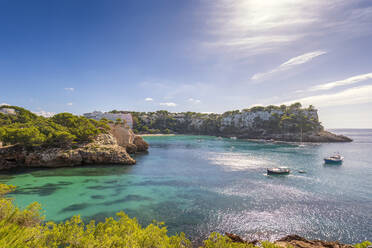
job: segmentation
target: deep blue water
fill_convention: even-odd
[[[0,181],[18,186],[18,190],[14,195],[16,204],[23,207],[34,201],[41,202],[46,212],[47,220],[60,221],[79,213],[86,219],[101,220],[121,210],[136,218],[144,225],[148,224],[154,219],[165,222],[171,234],[182,231],[196,241],[207,236],[213,231],[237,233],[248,239],[274,239],[293,233],[314,239],[337,240],[347,243],[353,243],[372,238],[372,130],[346,130],[332,130],[354,138],[353,143],[309,144],[302,147],[297,145],[260,143],[203,136],[157,136],[144,138],[150,143],[149,153],[136,156],[137,164],[133,166],[105,166],[22,171],[12,175],[6,174],[0,175]],[[291,168],[293,172],[288,176],[266,176],[266,167],[285,166]],[[322,158],[339,151],[345,158],[343,165],[324,165]],[[296,170],[305,170],[306,174],[301,174]]]

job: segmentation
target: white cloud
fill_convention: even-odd
[[[366,73],[368,74],[363,74],[347,78],[347,79],[331,82],[314,86],[308,89],[310,91],[328,90],[339,86],[349,85],[364,81],[370,79],[372,79],[372,73]]]
[[[71,88],[64,88],[64,90],[73,92],[75,89],[70,87]]]
[[[55,115],[57,113],[52,112],[48,112],[43,110],[36,112],[32,112],[35,113],[37,115],[45,117],[51,117]]]
[[[67,104],[68,106],[72,106],[74,104],[72,102],[68,102]]]
[[[148,97],[144,99],[146,100],[145,101],[149,102],[154,100],[153,99],[153,98]]]
[[[216,0],[210,2],[208,16],[206,26],[206,31],[209,35],[203,44],[205,48],[211,49],[213,54],[218,53],[226,54],[238,58],[244,58],[248,56],[270,52],[281,51],[285,48],[290,49],[293,44],[298,45],[305,46],[323,41],[322,37],[328,36],[327,43],[331,39],[345,40],[357,36],[364,35],[371,33],[370,24],[372,17],[372,7],[356,7],[357,3],[361,3],[361,0],[350,1],[346,0],[312,0],[310,1],[302,0]]]
[[[5,103],[1,103],[0,106],[11,106],[9,104]]]
[[[177,106],[177,104],[173,102],[166,102],[164,103],[160,103],[161,106],[173,107]]]
[[[308,62],[317,57],[327,53],[326,51],[322,50],[319,50],[307,53],[306,53],[296,57],[292,58],[275,68],[267,72],[254,74],[251,79],[253,80],[257,80],[262,79],[266,77],[275,73],[276,73],[292,69],[292,68],[297,66]]]
[[[355,104],[372,103],[372,85],[367,85],[365,86],[355,87],[339,92],[331,94],[324,94],[311,96],[298,99],[291,101],[285,102],[285,104],[288,104],[296,102],[300,102],[304,105],[309,105],[311,104],[319,107],[338,106]]]
[[[194,104],[197,104],[201,102],[201,100],[192,98],[189,98],[188,101]]]

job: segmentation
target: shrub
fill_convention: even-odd
[[[104,133],[108,131],[109,127],[105,121],[98,121],[77,116],[67,113],[58,114],[50,118],[48,118],[37,116],[29,111],[18,107],[12,107],[6,106],[15,110],[15,114],[0,114],[0,139],[6,144],[19,144],[27,147],[34,146],[63,146],[70,145],[75,142],[79,143],[92,141],[99,133]]]
[[[354,245],[355,248],[365,248],[372,245],[372,242],[368,241],[363,241],[365,242],[359,243]]]

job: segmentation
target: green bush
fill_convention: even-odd
[[[354,245],[355,248],[365,248],[371,245],[372,245],[372,243],[369,241],[364,241],[364,242],[357,244]]]
[[[65,146],[74,143],[91,142],[98,134],[107,132],[110,128],[105,121],[98,121],[78,116],[73,115],[69,113],[64,113],[58,114],[50,118],[35,115],[29,111],[19,107],[8,107],[15,110],[15,114],[0,114],[0,140],[5,144],[19,144],[27,147],[34,146]]]

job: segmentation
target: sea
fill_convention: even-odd
[[[144,138],[150,145],[149,152],[135,155],[136,165],[131,166],[109,165],[23,170],[0,173],[0,182],[17,186],[17,190],[11,195],[16,205],[23,208],[36,201],[42,204],[46,220],[63,221],[75,215],[79,215],[86,221],[92,220],[101,221],[122,210],[131,217],[135,217],[143,227],[155,220],[164,222],[170,235],[183,232],[194,242],[199,242],[212,232],[235,233],[248,240],[259,239],[274,240],[289,234],[297,234],[310,239],[337,240],[344,243],[354,243],[372,239],[372,129],[337,129],[330,131],[350,137],[355,140],[350,143],[301,144],[256,142],[209,136],[176,135],[172,136],[148,136]],[[325,165],[322,158],[338,153],[345,157],[342,165]],[[284,176],[267,176],[267,168],[286,167],[291,168],[291,174]]]

